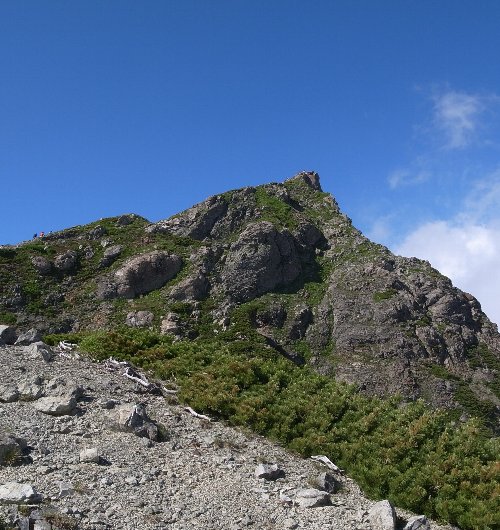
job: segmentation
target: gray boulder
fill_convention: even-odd
[[[29,354],[31,358],[36,359],[41,357],[44,361],[48,362],[52,360],[54,355],[52,349],[48,345],[41,341],[39,341],[31,344],[28,348]]]
[[[10,482],[0,485],[0,504],[32,504],[41,502],[42,498],[31,484],[13,482]]]
[[[15,342],[16,345],[22,345],[27,346],[33,343],[38,342],[42,340],[41,332],[34,328],[32,328],[27,331],[19,335],[19,336]]]
[[[117,220],[116,221],[116,225],[122,227],[131,224],[136,216],[133,214],[125,214],[120,216],[119,216]]]
[[[303,508],[312,508],[330,505],[331,503],[329,495],[327,492],[318,490],[313,488],[307,489],[302,489],[297,492],[295,499],[295,503],[299,506]]]
[[[196,276],[189,277],[179,283],[172,289],[171,298],[182,301],[185,300],[201,300],[205,298],[209,291],[210,285],[205,275],[201,274],[197,274]]]
[[[107,267],[113,263],[120,255],[122,251],[122,245],[114,245],[105,249],[104,254],[103,252],[103,257],[100,262],[100,267]]]
[[[0,325],[0,344],[7,344],[11,345],[15,343],[17,338],[17,335],[15,330],[12,326],[6,325]]]
[[[150,326],[153,322],[154,318],[154,314],[149,311],[136,311],[134,312],[129,312],[126,317],[126,321],[125,322],[127,326],[134,327],[145,327]]]
[[[255,472],[255,478],[262,478],[266,480],[271,480],[273,481],[285,476],[284,471],[279,468],[277,464],[267,464],[261,463],[256,467]]]
[[[224,270],[221,277],[224,290],[233,301],[240,302],[249,301],[280,286],[288,285],[298,278],[302,271],[301,264],[293,236],[286,230],[279,232],[269,221],[250,224],[240,235],[237,241],[232,244],[228,253]]]
[[[324,472],[314,477],[311,483],[316,488],[322,491],[329,493],[335,493],[339,491],[341,486],[340,482],[336,480],[336,479],[332,474],[327,472]]]
[[[180,323],[180,317],[174,313],[170,312],[166,316],[161,322],[160,331],[161,334],[170,334],[175,336],[179,336],[181,334],[182,330]]]
[[[130,432],[140,437],[144,437],[154,441],[161,441],[162,437],[162,432],[158,425],[147,416],[145,405],[141,404],[132,404],[128,403],[120,406],[116,408],[112,421],[112,427],[119,431]]]
[[[31,258],[31,262],[33,266],[40,275],[47,275],[51,273],[53,265],[48,259],[42,256],[35,256]]]
[[[77,401],[75,397],[71,395],[64,395],[62,396],[50,396],[42,397],[33,403],[33,407],[37,410],[45,414],[53,416],[62,416],[71,414],[76,409]]]
[[[202,240],[209,236],[216,223],[227,213],[228,207],[227,201],[221,196],[212,196],[205,201],[196,205],[182,213],[171,218],[151,225],[145,230],[150,233],[172,233],[176,235],[190,237],[197,240]]]
[[[64,253],[57,255],[54,261],[54,265],[57,270],[61,272],[69,272],[75,269],[77,265],[78,261],[78,255],[75,251],[69,250]]]
[[[105,236],[107,233],[107,229],[101,225],[97,225],[97,226],[90,230],[87,234],[87,239],[92,240],[98,240]]]
[[[395,530],[396,526],[396,514],[393,505],[387,500],[383,500],[376,503],[369,511],[368,517],[373,530]]]
[[[53,395],[42,397],[33,403],[35,409],[47,415],[58,416],[70,415],[75,411],[78,399],[83,395],[83,388],[77,385],[73,382],[60,379],[54,379],[46,383],[47,390]]]
[[[26,401],[30,401],[35,400],[41,397],[45,393],[42,386],[43,382],[43,378],[39,376],[35,376],[27,379],[19,383],[18,386],[19,399]]]
[[[111,278],[103,279],[98,287],[97,294],[100,299],[109,299],[118,297],[130,299],[160,288],[164,285],[178,273],[182,265],[182,260],[179,256],[162,251],[155,251],[150,253],[139,255],[129,260],[119,269],[114,274]]]

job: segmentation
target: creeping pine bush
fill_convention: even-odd
[[[282,443],[302,455],[326,454],[358,481],[368,495],[374,498],[387,498],[399,506],[470,529],[492,530],[500,527],[500,488],[499,443],[475,418],[465,423],[454,423],[452,416],[442,411],[431,410],[421,401],[403,405],[397,398],[380,399],[363,396],[354,388],[317,374],[307,367],[299,368],[267,347],[258,339],[247,340],[238,333],[210,339],[171,343],[168,339],[150,332],[127,329],[110,332],[83,334],[73,338],[97,360],[112,355],[131,362],[165,379],[175,378],[181,389],[179,397],[197,410],[225,420],[234,425],[243,425]]]

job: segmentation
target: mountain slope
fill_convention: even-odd
[[[318,174],[305,171],[284,182],[237,190],[212,197],[169,219],[152,224],[141,217],[131,214],[65,230],[24,244],[0,248],[0,321],[17,323],[20,328],[36,327],[47,333],[109,328],[124,325],[152,328],[180,339],[200,340],[221,333],[264,342],[278,354],[299,365],[308,364],[318,372],[356,385],[365,393],[378,395],[399,394],[410,401],[420,397],[435,407],[455,408],[481,417],[494,429],[498,429],[499,399],[500,336],[473,296],[462,292],[425,261],[399,257],[364,237],[340,210],[334,198],[321,190]]]

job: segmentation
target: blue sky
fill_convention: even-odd
[[[14,243],[30,238],[34,232],[55,230],[126,212],[136,212],[153,221],[169,216],[212,194],[247,185],[283,180],[303,169],[319,171],[324,189],[332,193],[357,227],[367,235],[401,253],[425,258],[451,277],[458,286],[475,294],[493,321],[500,322],[500,36],[500,1],[430,0],[271,1],[247,0],[117,1],[0,0],[0,243]]]

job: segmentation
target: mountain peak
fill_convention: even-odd
[[[308,186],[313,189],[321,192],[323,191],[321,187],[320,181],[320,177],[318,173],[314,171],[301,171],[286,181],[284,182],[296,180],[304,182]]]

